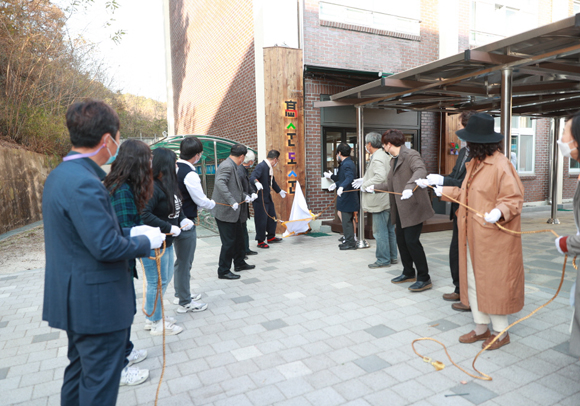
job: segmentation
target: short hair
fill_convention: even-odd
[[[351,147],[347,144],[346,143],[342,143],[338,145],[337,149],[337,153],[340,153],[342,156],[346,157],[350,156],[351,151]]]
[[[385,131],[382,136],[382,143],[385,145],[389,143],[396,147],[398,147],[404,144],[405,143],[405,139],[404,135],[401,130],[395,129],[392,129]]]
[[[252,161],[255,161],[255,156],[254,152],[248,149],[247,153],[244,160],[244,163],[248,163]]]
[[[573,138],[579,146],[580,144],[580,112],[576,112],[576,113],[567,117],[566,116],[565,122],[571,121],[571,133]]]
[[[477,111],[471,110],[465,110],[467,111],[462,111],[459,117],[460,122],[463,127],[466,127],[470,117],[475,114],[477,113]]]
[[[280,152],[276,150],[270,150],[267,155],[267,158],[270,159],[278,159],[280,155]]]
[[[69,131],[71,144],[75,147],[81,147],[92,148],[98,145],[103,135],[109,133],[114,139],[120,127],[120,120],[113,108],[104,102],[99,100],[89,99],[83,102],[78,102],[70,105],[66,113],[66,124]]]
[[[365,135],[365,143],[370,143],[373,148],[375,148],[380,149],[382,146],[382,142],[381,138],[382,138],[381,134],[377,132],[371,132]]]
[[[196,137],[192,136],[188,136],[181,141],[180,146],[180,158],[187,161],[191,159],[198,154],[203,151],[203,145],[200,140]]]
[[[242,144],[235,144],[235,145],[231,147],[230,155],[234,156],[235,157],[239,157],[247,154],[247,147]]]

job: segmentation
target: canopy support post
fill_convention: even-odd
[[[559,148],[557,142],[559,136],[560,130],[560,119],[560,117],[553,118],[553,148],[552,171],[552,180],[551,203],[551,218],[548,219],[547,224],[560,224],[557,214],[558,204],[557,205],[558,197],[558,180],[559,152]]]
[[[512,82],[513,72],[512,68],[507,68],[501,70],[501,132],[504,136],[504,153],[509,160],[511,157],[511,130],[512,108]]]
[[[365,172],[365,143],[364,126],[363,107],[356,106],[357,114],[357,121],[358,155],[359,177],[363,177]],[[371,247],[365,239],[365,224],[364,211],[362,207],[362,192],[359,193],[360,205],[360,213],[358,225],[358,235],[357,248],[359,249]]]

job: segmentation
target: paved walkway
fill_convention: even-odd
[[[580,404],[580,362],[566,353],[572,311],[567,297],[576,273],[569,263],[562,293],[552,304],[510,331],[512,344],[481,356],[476,367],[494,378],[492,382],[473,380],[448,363],[442,349],[434,343],[419,344],[418,350],[448,365],[438,372],[413,354],[410,343],[416,337],[431,336],[445,343],[456,362],[468,369],[481,344],[458,344],[457,337],[473,328],[470,314],[454,312],[440,294],[451,291],[447,257],[451,231],[422,235],[435,288],[422,293],[410,293],[405,286],[390,284],[390,278],[400,273],[401,265],[371,271],[366,265],[374,261],[374,250],[338,251],[337,235],[292,237],[249,259],[257,269],[244,272],[237,282],[216,279],[219,237],[199,238],[194,266],[192,286],[210,306],[206,312],[180,315],[169,302],[174,291],[171,285],[166,296],[166,309],[186,330],[178,336],[167,337],[167,364],[160,394],[160,405],[252,405],[390,405],[474,405],[576,406]],[[67,365],[65,332],[49,328],[41,319],[43,270],[33,270],[0,277],[0,404],[58,405],[63,369]],[[551,234],[524,235],[526,282],[526,306],[520,317],[547,301],[557,287],[563,257],[556,254]],[[135,346],[149,350],[149,357],[137,366],[151,369],[151,378],[141,386],[120,388],[118,405],[153,405],[162,362],[162,337],[153,337],[143,330],[144,316],[138,312],[132,329]],[[548,211],[524,214],[524,229],[544,229]],[[555,226],[560,234],[576,233],[570,212],[561,212],[562,225]],[[139,298],[142,291],[140,280],[136,285]]]

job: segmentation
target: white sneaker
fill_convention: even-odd
[[[153,323],[151,320],[147,319],[145,321],[144,330],[148,331],[151,330],[151,327]],[[177,320],[173,317],[166,315],[165,318],[166,322],[173,323],[177,322],[175,321]]]
[[[202,295],[200,294],[192,294],[191,296],[191,300],[194,301],[198,301],[201,299]],[[179,305],[179,302],[180,300],[177,296],[173,301],[172,303],[175,305]]]
[[[198,312],[204,311],[208,308],[208,304],[200,302],[197,302],[192,300],[190,303],[184,306],[180,306],[176,309],[177,313]]]
[[[131,366],[132,365],[140,362],[144,360],[147,356],[147,350],[139,350],[133,349],[131,353],[127,358],[129,362],[127,366]]]
[[[183,328],[177,325],[167,321],[165,321],[165,335],[176,335],[182,332]],[[150,332],[151,335],[156,336],[163,335],[163,325],[161,320],[160,320],[153,323]]]
[[[149,370],[145,369],[139,369],[138,367],[134,367],[126,366],[122,371],[121,375],[120,386],[131,386],[140,384],[146,381],[149,376]]]

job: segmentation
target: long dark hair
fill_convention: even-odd
[[[177,156],[173,151],[166,148],[158,148],[153,151],[153,176],[156,183],[161,189],[167,197],[168,204],[171,215],[175,215],[175,200],[174,195],[181,198],[176,173],[176,164]]]
[[[503,140],[498,143],[486,143],[484,144],[480,143],[476,143],[466,142],[469,149],[469,157],[482,161],[488,156],[492,155],[497,151],[503,152]]]
[[[566,123],[571,120],[572,120],[571,125],[571,133],[573,138],[579,146],[580,144],[580,112],[578,112],[572,115],[571,115],[566,118]]]
[[[151,151],[148,145],[138,140],[130,139],[120,144],[118,156],[112,164],[111,170],[104,180],[104,184],[112,196],[125,182],[129,185],[134,195],[135,200],[135,204],[139,213],[143,210],[147,202],[153,196],[153,175],[151,167]]]

